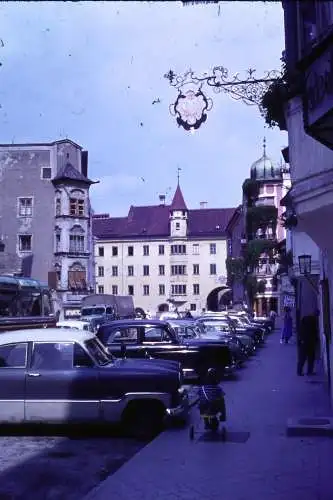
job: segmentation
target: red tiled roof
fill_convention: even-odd
[[[170,209],[173,210],[187,210],[187,207],[179,184],[178,184],[172,201]]]
[[[93,216],[93,235],[98,239],[139,239],[159,237],[168,237],[170,233],[169,220],[172,205],[155,205],[153,206],[141,206],[137,207],[131,206],[127,217],[121,217],[99,218],[97,214]],[[236,208],[216,208],[214,209],[202,209],[188,210],[188,229],[187,236],[191,238],[198,237],[224,237],[226,233],[226,227]]]

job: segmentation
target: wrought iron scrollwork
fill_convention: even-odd
[[[169,81],[171,86],[177,88],[179,94],[177,100],[170,107],[170,111],[172,115],[177,116],[177,122],[187,130],[192,130],[197,128],[207,119],[207,112],[211,109],[213,104],[211,99],[206,97],[202,90],[204,84],[212,88],[214,93],[219,93],[223,92],[229,95],[233,100],[239,100],[248,105],[257,105],[261,111],[261,102],[270,85],[277,80],[282,77],[282,73],[277,70],[266,71],[261,78],[256,78],[256,69],[249,68],[245,73],[244,78],[240,78],[239,72],[229,77],[229,70],[222,66],[215,66],[210,74],[207,72],[198,77],[192,70],[187,71],[184,75],[178,75],[171,70],[163,76]]]

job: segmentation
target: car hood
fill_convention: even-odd
[[[202,338],[198,338],[184,341],[184,345],[186,345],[190,347],[193,347],[203,345],[213,345],[215,344],[221,346],[228,346],[228,339],[221,339],[214,337],[216,338],[206,338],[200,337]]]

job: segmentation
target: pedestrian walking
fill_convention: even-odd
[[[307,375],[313,375],[317,348],[319,341],[319,326],[318,322],[319,312],[317,309],[314,314],[308,315],[303,317],[300,323],[300,328],[298,340],[298,358],[297,373],[299,376],[303,376],[303,370],[306,362],[307,364]]]
[[[275,310],[271,308],[269,316],[272,326],[273,330],[275,327],[275,323],[277,314]]]
[[[290,308],[286,307],[285,310],[284,322],[280,341],[281,345],[283,343],[288,344],[290,339],[292,335],[292,331],[293,325],[291,312]]]

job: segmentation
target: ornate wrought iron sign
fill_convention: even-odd
[[[239,72],[229,78],[229,71],[222,66],[213,67],[212,74],[205,73],[201,76],[196,76],[192,70],[187,71],[183,76],[178,76],[171,70],[163,76],[169,80],[170,85],[178,90],[178,96],[176,100],[169,108],[172,115],[176,117],[177,124],[188,131],[193,131],[199,128],[207,119],[207,112],[211,110],[213,105],[213,100],[204,94],[202,89],[205,84],[213,89],[214,93],[226,92],[232,99],[239,100],[248,105],[257,105],[260,109],[262,98],[271,83],[281,76],[281,72],[276,70],[267,71],[262,78],[257,79],[254,75],[256,70],[250,68],[246,72],[244,79],[239,78]]]

